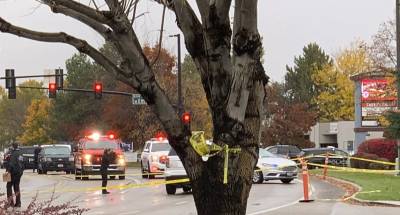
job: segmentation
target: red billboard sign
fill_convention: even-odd
[[[361,97],[362,119],[362,126],[374,126],[372,127],[380,126],[378,118],[379,119],[384,112],[395,109],[397,100],[397,92],[393,83],[390,83],[389,79],[384,79],[365,79],[361,81]]]
[[[361,86],[362,94],[362,101],[381,101],[396,100],[396,92],[395,88],[391,85],[387,79],[366,79],[362,80],[362,88]]]

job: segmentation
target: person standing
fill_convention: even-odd
[[[105,149],[102,158],[101,165],[100,172],[101,170],[102,182],[102,194],[109,194],[109,192],[107,190],[108,171],[108,168],[111,163],[115,161],[116,157],[116,154],[110,149]]]
[[[39,154],[41,150],[40,146],[36,146],[38,147],[35,147],[34,152],[34,163],[33,172],[35,172],[35,170],[38,170],[38,160]]]
[[[21,207],[21,201],[20,184],[21,176],[22,178],[24,168],[22,163],[23,159],[19,148],[17,143],[13,143],[12,146],[9,165],[8,166],[6,170],[8,172],[11,174],[11,181],[7,183],[6,188],[7,186],[7,195],[8,203],[10,206],[17,207]],[[13,188],[16,199],[15,203],[14,205],[12,189]]]

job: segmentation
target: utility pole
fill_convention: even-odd
[[[178,113],[180,117],[183,113],[183,106],[182,89],[181,71],[181,49],[180,34],[176,34],[174,35],[170,35],[170,37],[177,37],[177,42],[178,54],[177,58],[178,64],[177,66],[178,70],[177,74],[178,78],[177,89],[178,87]]]
[[[397,86],[397,110],[400,111],[400,0],[396,0],[396,37],[397,59],[396,68]],[[397,160],[397,167],[398,171],[397,175],[400,176],[400,140],[398,136],[397,141],[397,149],[398,153]]]

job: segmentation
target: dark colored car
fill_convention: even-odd
[[[304,153],[301,149],[294,145],[273,145],[275,146],[270,146],[265,149],[271,153],[276,154],[276,155],[291,159],[303,156],[304,154]]]
[[[24,169],[33,169],[35,167],[34,158],[34,152],[36,147],[32,146],[24,146],[20,147],[20,152],[23,158],[23,161]]]
[[[64,171],[68,174],[72,173],[74,170],[74,158],[71,152],[71,148],[67,145],[49,145],[45,146],[42,146],[42,148],[39,154],[38,171],[39,174],[47,174],[48,171]]]
[[[325,163],[326,153],[329,153],[329,157],[328,162],[329,165],[342,166],[347,166],[347,162],[349,155],[348,153],[342,150],[334,148],[329,147],[327,148],[310,148],[304,149],[302,150],[306,153],[304,155],[309,163],[314,163],[324,165]],[[309,166],[312,167],[312,165]]]

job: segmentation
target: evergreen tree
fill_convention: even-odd
[[[332,65],[333,63],[332,59],[315,43],[311,43],[303,48],[303,54],[299,56],[294,58],[294,67],[286,66],[287,72],[285,76],[285,90],[291,102],[298,102],[310,104],[312,100],[317,94],[318,90],[311,77],[318,71],[324,68],[328,65]],[[311,104],[314,108],[316,104]]]

